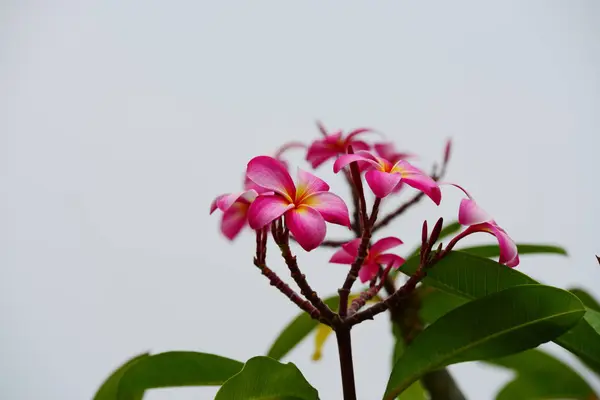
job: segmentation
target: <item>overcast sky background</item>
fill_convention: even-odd
[[[8,399],[90,399],[101,381],[123,361],[143,351],[190,350],[212,352],[243,361],[266,351],[278,332],[297,312],[252,266],[253,237],[248,230],[232,244],[217,233],[220,216],[207,213],[214,195],[238,190],[246,163],[253,156],[273,152],[283,141],[318,139],[314,121],[319,117],[330,129],[370,126],[386,133],[400,147],[420,154],[417,164],[426,169],[441,157],[445,138],[454,138],[454,152],[447,179],[464,185],[517,241],[564,244],[571,256],[523,256],[519,269],[548,284],[599,291],[600,271],[593,254],[599,253],[600,83],[600,3],[596,1],[315,2],[245,1],[3,1],[0,13],[0,148],[2,196],[0,291],[0,397]],[[378,399],[388,378],[391,337],[386,315],[353,330],[359,399]],[[335,340],[327,344],[322,362],[311,362],[312,343],[309,339],[285,358],[296,363],[325,400],[342,398]],[[461,195],[446,188],[440,208],[426,200],[382,233],[402,237],[405,255],[416,243],[423,219],[455,218]],[[512,375],[494,368],[468,363],[450,367],[470,399],[489,399]],[[333,294],[345,275],[345,267],[326,264],[332,251],[299,252],[299,262],[320,294]],[[211,399],[215,387],[149,391],[146,399]],[[347,191],[328,163],[316,172],[347,198]],[[306,167],[301,151],[288,153],[291,164]],[[544,345],[562,358],[581,365],[556,345]],[[284,276],[283,265],[272,250],[270,262]],[[388,210],[411,194],[409,190],[383,207]],[[331,228],[331,237],[343,237],[345,230]]]

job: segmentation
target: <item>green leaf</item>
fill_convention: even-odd
[[[222,385],[214,400],[246,400],[250,399],[257,400],[319,400],[317,390],[310,385],[295,365],[291,363],[283,364],[271,358],[260,356],[249,359],[241,371]]]
[[[94,400],[141,400],[145,389],[190,386],[210,386],[221,385],[228,379],[239,372],[243,366],[241,362],[212,354],[192,352],[182,352],[177,351],[157,354],[150,356],[146,354],[132,359],[112,374],[95,396]],[[108,384],[109,391],[103,388]]]
[[[568,255],[565,249],[561,247],[552,245],[530,244],[517,244],[518,251],[519,255],[530,254],[551,254]],[[486,245],[476,246],[458,249],[460,251],[481,257],[490,258],[499,257],[499,246],[497,245]]]
[[[539,282],[515,269],[509,268],[492,260],[475,256],[461,251],[452,251],[432,268],[423,282],[445,292],[467,299],[475,299],[510,287],[527,284],[535,284]],[[578,356],[593,370],[600,374],[600,329],[589,324],[597,319],[596,314],[593,314],[593,310],[588,309],[585,317],[572,329],[564,335],[554,340],[558,344]],[[411,258],[399,270],[408,275],[412,274],[416,271],[419,262],[418,258]]]
[[[420,317],[425,323],[430,324],[450,311],[468,302],[467,299],[439,290],[427,285],[422,285],[416,289],[419,294],[421,305],[419,311]]]
[[[416,381],[398,396],[396,400],[427,400],[428,398],[427,394],[420,381]],[[393,366],[404,351],[405,347],[403,338],[399,328],[396,324],[392,324],[392,330],[395,341],[393,352],[392,365]]]
[[[267,356],[276,360],[280,360],[282,358],[307,336],[318,326],[319,322],[311,317],[306,313],[302,312],[295,318],[292,321],[279,335],[268,351]],[[323,300],[332,310],[337,310],[339,303],[339,296],[336,295]]]
[[[578,297],[583,303],[587,307],[593,310],[600,312],[600,304],[594,297],[584,290],[579,288],[574,288],[569,290]]]
[[[591,369],[600,376],[600,313],[588,308],[584,317],[574,328],[554,341],[564,348],[575,354]]]
[[[94,400],[110,400],[118,398],[119,384],[127,369],[135,363],[145,358],[149,357],[149,353],[145,353],[134,357],[115,370],[103,383],[97,391],[94,397]],[[141,400],[144,393],[140,393],[136,396],[131,396],[131,399],[137,400]]]
[[[566,364],[547,353],[532,349],[521,353],[497,359],[486,361],[489,363],[513,370],[517,373],[516,378],[510,382],[498,393],[496,400],[543,399],[575,399],[588,400],[597,397],[589,385],[579,374]]]
[[[467,303],[441,317],[416,337],[395,364],[388,382],[384,399],[393,399],[426,372],[455,363],[501,357],[523,351],[553,339],[564,333],[577,323],[585,313],[585,308],[579,299],[568,291],[544,285],[524,285],[503,290]]]

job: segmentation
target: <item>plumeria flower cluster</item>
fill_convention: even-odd
[[[274,286],[314,318],[337,329],[348,328],[390,308],[425,276],[425,271],[450,252],[460,239],[477,232],[484,232],[492,235],[497,239],[500,251],[499,262],[509,267],[517,267],[519,260],[516,244],[501,227],[478,205],[470,194],[461,186],[451,183],[466,195],[458,207],[458,222],[467,228],[450,240],[445,248],[440,245],[434,249],[444,221],[440,218],[430,233],[425,220],[421,237],[420,264],[418,269],[401,288],[389,292],[387,298],[362,311],[362,307],[377,296],[384,286],[393,288],[394,283],[389,281],[389,271],[401,268],[405,261],[403,257],[391,251],[403,243],[400,238],[389,236],[373,240],[378,231],[425,196],[437,205],[441,205],[442,195],[439,181],[445,172],[451,153],[451,141],[446,142],[440,173],[428,174],[411,162],[417,158],[412,152],[397,150],[394,144],[372,128],[361,128],[345,133],[341,130],[329,131],[319,122],[318,127],[323,137],[307,145],[300,142],[288,142],[273,154],[256,156],[247,162],[243,183],[243,190],[218,196],[211,205],[210,212],[221,210],[221,230],[225,237],[233,241],[246,225],[255,232],[257,248],[254,263]],[[336,313],[330,309],[311,288],[300,268],[290,246],[292,239],[305,251],[309,252],[320,247],[339,247],[331,257],[330,263],[349,265],[347,277],[340,290],[340,306]],[[329,162],[334,173],[342,172],[351,187],[353,213],[340,196],[330,191],[330,186],[322,179],[310,172],[300,168],[293,170],[282,155],[292,149],[302,149],[305,153],[305,159],[313,169],[321,168]],[[281,254],[301,292],[297,293],[268,268],[266,261],[267,237],[272,238],[281,250]],[[346,240],[326,240],[328,223],[346,227],[354,237]],[[401,204],[395,196],[403,185],[411,187],[417,191],[413,198]],[[369,286],[349,304],[350,290],[356,278]],[[384,201],[397,204],[395,210],[379,219],[380,204]],[[374,200],[369,213],[365,193],[366,186],[373,193]],[[366,140],[369,135],[380,140],[373,143]]]

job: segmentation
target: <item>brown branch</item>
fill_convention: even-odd
[[[278,226],[275,230],[276,235],[273,237],[280,248],[282,256],[290,272],[292,278],[296,283],[300,289],[302,295],[320,312],[322,317],[331,324],[337,323],[340,317],[332,311],[322,300],[309,284],[305,276],[301,271],[298,266],[296,258],[292,253],[289,244],[289,232],[287,229],[283,229],[281,221],[279,221]]]
[[[274,286],[300,308],[311,316],[311,318],[318,320],[325,324],[329,325],[328,321],[322,319],[319,310],[313,306],[310,302],[304,299],[300,296],[287,284],[278,277],[274,271],[273,271],[264,264],[261,264],[255,257],[254,263],[261,271],[263,275],[269,279],[270,285]]]
[[[342,288],[338,289],[340,299],[339,306],[339,314],[342,318],[346,317],[348,309],[348,298],[352,287],[358,276],[358,273],[366,258],[371,237],[371,225],[370,220],[365,213],[363,218],[364,226],[360,244],[359,247],[357,256],[355,260],[352,264],[344,282]],[[377,198],[373,205],[372,215],[376,216],[381,202],[381,198]]]
[[[348,315],[351,316],[360,310],[363,306],[380,292],[384,285],[387,280],[390,271],[393,264],[391,262],[383,271],[381,275],[379,284],[375,285],[374,283],[376,278],[375,277],[373,283],[370,288],[360,293],[359,297],[352,301],[351,305],[348,312]]]
[[[268,228],[266,227],[256,231],[256,255],[254,259],[254,263],[260,270],[263,275],[269,279],[270,284],[276,288],[293,302],[301,309],[309,314],[313,319],[321,320],[321,314],[312,304],[297,294],[291,287],[281,280],[276,273],[266,266],[266,247],[268,232]],[[321,321],[325,323],[327,321]]]

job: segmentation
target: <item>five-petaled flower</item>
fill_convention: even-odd
[[[257,185],[273,193],[262,193],[253,201],[248,211],[248,219],[251,229],[260,229],[283,215],[285,219],[285,225],[303,249],[310,251],[319,246],[324,240],[326,233],[326,225],[324,221],[350,227],[348,208],[342,199],[329,191],[329,185],[319,178],[298,168],[298,186],[295,185],[288,171],[280,161],[268,156],[259,156],[252,159],[248,164],[246,174],[249,179]]]
[[[493,218],[476,203],[465,189],[455,184],[451,184],[464,192],[469,197],[461,200],[459,209],[458,222],[462,225],[469,227],[456,237],[460,239],[476,232],[485,232],[495,236],[498,242],[500,252],[499,263],[504,264],[509,267],[516,267],[519,263],[518,249],[515,243],[504,230],[497,224]]]
[[[335,158],[339,155],[346,153],[348,146],[352,145],[354,150],[366,150],[371,147],[365,142],[360,140],[356,140],[357,135],[368,132],[372,132],[372,130],[367,128],[360,128],[352,131],[346,136],[344,137],[341,129],[330,134],[327,134],[325,138],[313,142],[308,149],[306,159],[311,165],[314,168],[316,168],[331,158]],[[323,127],[319,126],[321,130],[326,133]]]
[[[372,245],[368,251],[367,256],[362,266],[359,271],[359,277],[362,283],[369,281],[377,276],[380,270],[380,265],[387,266],[391,264],[391,268],[397,268],[403,264],[405,260],[401,257],[395,254],[383,252],[403,244],[401,240],[395,237],[387,237],[379,240]],[[362,239],[358,238],[343,244],[341,248],[331,257],[330,262],[340,264],[352,264],[357,257],[361,240]]]
[[[395,163],[366,151],[359,151],[353,154],[347,154],[338,158],[334,164],[334,172],[336,173],[352,162],[358,162],[363,161],[367,169],[365,176],[366,181],[373,192],[378,198],[383,198],[390,194],[397,186],[403,182],[423,192],[433,200],[438,206],[441,201],[441,192],[436,182],[425,173],[404,160],[400,160]]]
[[[218,208],[223,212],[221,223],[221,231],[229,240],[233,240],[240,232],[246,224],[248,211],[250,205],[256,198],[258,194],[256,190],[251,189],[243,192],[227,194],[223,194],[214,199],[210,207],[210,215]]]

